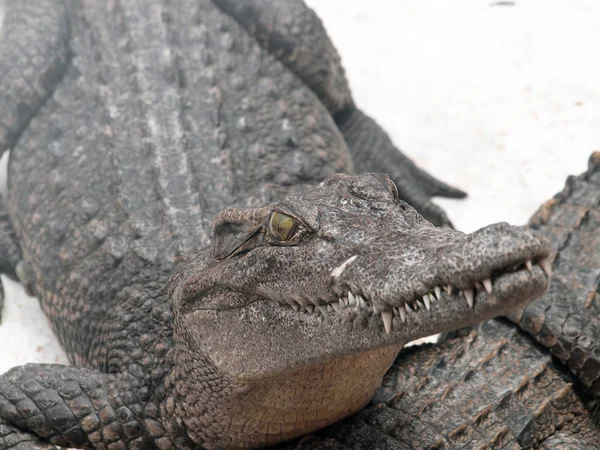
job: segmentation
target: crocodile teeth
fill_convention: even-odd
[[[358,303],[356,303],[356,299],[352,293],[350,292],[348,292],[349,307],[350,306],[354,306]]]
[[[406,321],[406,312],[404,308],[400,307],[398,308],[398,312],[400,316],[403,323],[407,322]]]
[[[549,279],[551,277],[552,267],[550,262],[548,258],[546,258],[539,260],[538,263],[543,270]]]
[[[291,305],[295,312],[298,312],[300,309],[300,305],[295,303]]]
[[[442,292],[440,287],[436,286],[434,289],[435,296],[437,300],[440,300],[441,298]]]
[[[527,269],[531,272],[533,270],[532,265],[532,264],[531,260],[526,260],[525,263]]]
[[[305,306],[306,311],[309,313],[313,313],[314,309],[314,305],[307,305],[309,306]]]
[[[393,315],[391,311],[383,311],[381,314],[385,329],[387,334],[389,335],[392,328],[392,323]]]
[[[465,289],[463,292],[467,302],[470,308],[473,308],[474,304],[474,293],[473,289]]]
[[[410,303],[405,303],[404,305],[407,313],[408,313],[413,311],[410,305],[408,304]]]
[[[326,305],[318,305],[318,308],[320,312],[321,312],[324,317],[326,317],[328,316],[328,312],[327,309],[328,309]]]
[[[492,283],[491,278],[487,278],[482,280],[482,283],[487,293],[490,294],[492,293]]]
[[[337,303],[335,302],[331,304],[332,308],[337,312],[338,311],[342,308],[343,308],[343,303],[340,298],[340,301]]]
[[[417,300],[416,303],[418,307],[418,308],[422,309],[426,307],[425,306],[420,300]]]
[[[356,295],[358,302],[359,306],[363,309],[368,309],[368,305],[365,300],[364,300],[362,296],[358,295],[357,297]]]
[[[425,306],[427,310],[430,310],[431,306],[431,303],[429,299],[429,294],[427,294],[423,296],[423,301]]]
[[[445,290],[448,295],[452,295],[452,291],[453,289],[452,285],[448,284],[445,286]]]
[[[330,313],[338,310],[338,304],[336,303],[334,304],[328,304],[327,307],[327,312]]]

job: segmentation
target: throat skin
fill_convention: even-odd
[[[313,364],[288,372],[253,380],[240,377],[233,379],[221,373],[206,377],[211,381],[201,382],[191,389],[187,382],[176,383],[175,389],[178,394],[177,406],[182,414],[188,433],[193,440],[209,449],[234,448],[258,448],[284,441],[313,432],[338,421],[358,411],[367,404],[381,385],[382,379],[393,363],[403,344],[390,345]],[[219,371],[214,365],[212,370]]]

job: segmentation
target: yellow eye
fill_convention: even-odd
[[[296,224],[295,220],[291,217],[281,213],[277,212],[272,212],[269,223],[269,230],[272,236],[276,239],[280,241],[287,241],[292,238],[295,232],[296,228]]]

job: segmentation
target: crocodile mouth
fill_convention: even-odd
[[[432,333],[440,332],[440,323],[452,318],[452,325],[448,330],[458,328],[456,318],[462,316],[464,323],[459,326],[468,326],[474,322],[505,314],[512,310],[524,306],[545,293],[551,276],[551,264],[547,255],[534,259],[528,259],[504,268],[493,270],[489,277],[473,281],[470,287],[459,288],[448,282],[429,288],[425,293],[417,295],[410,301],[400,300],[394,305],[377,303],[358,288],[345,290],[338,300],[334,302],[308,305],[281,303],[282,306],[304,315],[321,315],[325,318],[334,318],[338,316],[352,314],[366,316],[370,321],[375,320],[382,324],[387,335],[394,334],[394,331],[402,331],[406,325],[418,323],[421,329],[431,328]]]

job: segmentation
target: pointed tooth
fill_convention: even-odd
[[[336,311],[337,311],[346,307],[346,305],[343,299],[341,298],[340,297],[338,304]],[[335,309],[335,305],[334,303],[334,307]]]
[[[327,317],[328,315],[328,310],[327,305],[318,305],[318,308],[320,312],[321,312],[324,317]]]
[[[413,311],[410,305],[408,304],[410,303],[405,303],[404,305],[407,313],[408,313]]]
[[[418,306],[420,309],[424,309],[425,307],[424,303],[419,300],[416,301],[416,302]]]
[[[385,329],[387,334],[389,335],[392,328],[392,322],[393,316],[392,311],[383,311],[381,314]]]
[[[526,267],[530,273],[533,269],[531,260],[526,260],[525,263]]]
[[[482,283],[485,289],[488,294],[491,294],[493,289],[492,285],[492,281],[491,278],[486,278],[482,280]]]
[[[293,306],[291,307],[295,310],[294,311],[298,312],[300,309],[300,305],[296,303],[295,303],[291,305]]]
[[[445,290],[448,295],[452,295],[453,288],[451,284],[447,284],[445,287]]]
[[[305,306],[306,311],[309,313],[313,313],[314,309],[315,309],[314,305],[309,305]]]
[[[434,289],[435,296],[437,300],[440,300],[441,298],[442,292],[440,287],[438,286],[437,285]]]
[[[428,293],[424,296],[423,297],[423,301],[426,309],[429,310],[431,309],[431,304]]]
[[[352,292],[348,292],[348,304],[351,306],[356,306],[356,298]]]
[[[474,293],[473,289],[465,289],[463,292],[467,302],[470,308],[473,308],[474,306]]]
[[[440,300],[436,298],[434,294],[430,293],[429,292],[428,297],[429,299],[431,304],[435,303],[439,301]]]
[[[363,309],[368,309],[368,305],[367,303],[361,295],[357,296],[357,301],[359,302],[359,306]]]
[[[540,260],[539,259],[538,263],[549,279],[551,276],[552,270],[552,266],[548,258],[544,258]]]
[[[338,307],[339,307],[337,303],[327,304],[327,312],[330,313],[337,311]]]
[[[356,304],[356,299],[354,295],[350,292],[348,292],[348,298],[350,307],[351,306],[355,306]]]
[[[405,308],[401,307],[399,307],[398,310],[400,316],[403,323],[407,322],[406,321],[406,316],[407,314]]]

